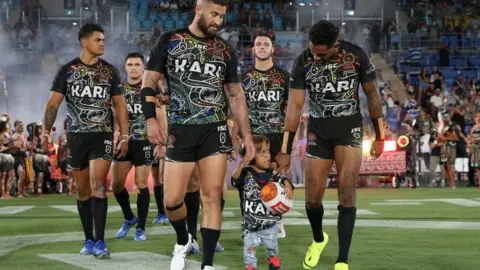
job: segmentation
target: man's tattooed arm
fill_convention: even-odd
[[[43,123],[43,128],[42,133],[46,134],[50,134],[50,132],[56,119],[58,109],[63,100],[64,96],[64,95],[57,92],[52,91],[49,99],[45,107]]]

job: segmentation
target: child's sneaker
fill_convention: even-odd
[[[268,258],[268,260],[269,270],[279,270],[280,268],[280,257],[278,256],[274,256],[276,257]]]
[[[246,268],[246,270],[256,270],[256,268],[252,265],[248,265]]]

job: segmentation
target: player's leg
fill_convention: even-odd
[[[4,155],[0,153],[0,199],[5,199],[5,181],[6,175],[5,166],[5,162]]]
[[[133,161],[135,168],[135,181],[138,191],[137,204],[138,222],[135,233],[134,240],[138,241],[142,241],[146,240],[145,229],[146,220],[148,215],[150,200],[150,192],[148,186],[148,180],[151,170],[151,164],[153,163],[154,155],[154,146],[147,140],[143,141],[136,141],[132,143],[137,146],[132,147],[133,152]]]
[[[12,191],[11,193],[13,183],[15,178],[14,161],[12,160],[10,164],[9,170],[7,173],[6,188],[6,192],[7,196],[12,197]]]
[[[139,221],[135,216],[131,208],[128,191],[126,190],[125,185],[126,179],[133,165],[132,162],[126,159],[121,160],[114,160],[112,167],[112,190],[114,194],[115,198],[120,206],[124,217],[124,221],[121,227],[118,231],[116,235],[117,238],[122,238],[126,236],[131,228],[133,226]]]
[[[228,191],[227,183],[225,180],[223,183],[222,190],[221,201],[221,205],[222,217],[223,215],[223,211],[225,207],[226,199],[225,201]],[[220,243],[218,240],[215,250],[215,252],[223,252],[225,249]],[[227,163],[226,172],[228,169],[228,161]]]
[[[152,223],[157,224],[169,224],[165,209],[164,202],[163,174],[164,170],[165,159],[164,155],[160,160],[155,161],[152,165],[152,169],[151,170],[152,176],[154,183],[154,194],[157,207],[158,211],[157,214]]]
[[[201,141],[201,146],[197,153],[200,176],[200,190],[202,206],[202,212],[201,231],[203,242],[203,252],[202,269],[207,266],[213,267],[213,260],[215,251],[220,235],[222,213],[221,212],[221,201],[222,189],[225,177],[227,165],[227,156],[233,149],[232,142],[225,122],[220,124],[212,124],[205,127]]]
[[[320,256],[328,242],[329,238],[327,234],[323,232],[323,224],[324,208],[322,202],[326,187],[326,183],[333,164],[333,146],[329,143],[328,133],[321,128],[331,128],[322,123],[316,123],[312,121],[308,124],[309,132],[309,144],[306,151],[305,174],[305,206],[307,215],[313,234],[313,241],[306,254],[303,264],[304,269],[312,269],[319,263]]]
[[[338,212],[337,228],[339,243],[339,254],[336,263],[337,265],[348,264],[348,256],[353,234],[356,216],[356,187],[362,159],[362,149],[354,147],[337,145],[335,148],[335,162],[338,174],[338,195],[339,201]]]
[[[89,171],[90,183],[92,191],[92,212],[95,229],[95,240],[94,255],[100,259],[105,259],[109,258],[110,254],[105,243],[104,237],[108,207],[108,199],[106,195],[106,181],[113,157],[113,133],[97,133],[86,135],[90,146],[88,156],[90,170]]]
[[[198,254],[200,251],[199,246],[197,240],[197,236],[198,218],[200,207],[200,177],[199,173],[198,166],[195,167],[190,180],[188,184],[187,191],[184,200],[187,212],[187,226],[189,234],[193,237],[192,247],[189,252],[191,254]]]
[[[16,172],[18,179],[18,197],[20,198],[24,197],[24,193],[25,173],[25,167],[24,158],[22,157],[18,157],[16,163]]]
[[[138,223],[136,227],[136,230],[134,239],[137,241],[142,241],[146,240],[145,232],[145,228],[146,220],[148,215],[150,200],[150,194],[148,186],[148,178],[150,174],[151,169],[151,165],[144,165],[140,166],[135,166],[135,181],[138,191],[137,203]]]

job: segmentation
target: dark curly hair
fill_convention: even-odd
[[[78,39],[79,41],[84,38],[88,38],[95,32],[99,32],[103,34],[104,34],[104,30],[101,26],[97,24],[88,23],[84,25],[83,25],[79,31],[78,34]]]
[[[321,20],[311,27],[309,34],[309,39],[313,45],[325,45],[329,48],[333,47],[339,35],[339,28],[329,21],[325,20]]]

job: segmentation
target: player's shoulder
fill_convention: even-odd
[[[60,66],[58,72],[60,74],[68,72],[71,68],[82,64],[82,63],[79,57],[77,57]]]
[[[282,67],[278,65],[274,65],[274,69],[278,71],[284,75],[289,76],[290,73]]]
[[[309,49],[306,49],[303,51],[296,57],[294,63],[295,61],[294,67],[302,67],[306,65],[311,62],[311,59]]]
[[[172,37],[177,36],[185,36],[189,34],[188,28],[186,27],[182,28],[180,28],[169,31],[164,32],[160,37],[159,39],[167,41],[169,41]]]
[[[225,48],[232,49],[227,40],[223,38],[218,34],[215,36],[215,40],[220,42],[224,44],[227,47]]]

